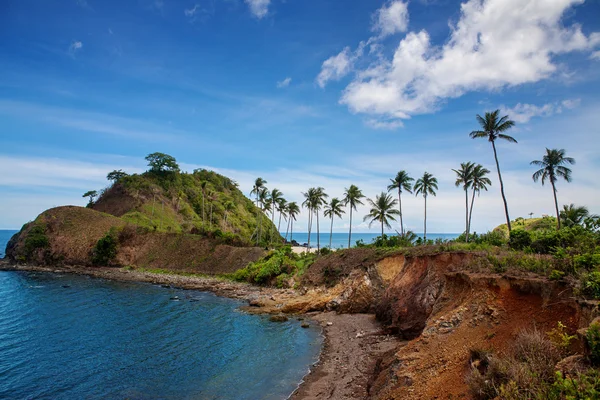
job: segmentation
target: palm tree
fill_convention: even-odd
[[[225,215],[224,221],[227,227],[228,217],[229,213],[233,210],[235,209],[235,204],[231,201],[227,201],[224,203],[224,207]]]
[[[286,212],[287,208],[287,202],[282,196],[277,202],[276,207],[277,205],[277,209],[279,212],[279,218],[277,232],[280,233],[281,219],[283,215],[284,219],[287,218]]]
[[[267,213],[270,209],[270,202],[268,190],[264,186],[259,190],[257,198],[257,202],[260,206],[259,211],[259,224],[258,229],[257,244],[259,243],[261,238],[262,232],[262,212]]]
[[[397,188],[398,192],[398,200],[400,220],[401,230],[401,234],[404,235],[403,221],[402,208],[401,197],[402,189],[412,194],[412,186],[411,182],[415,180],[408,175],[407,171],[401,170],[396,175],[395,179],[390,179],[391,183],[387,188],[388,192]]]
[[[434,191],[438,189],[437,183],[437,179],[431,174],[425,172],[423,176],[417,180],[414,186],[415,196],[421,194],[424,198],[424,236],[424,243],[426,240],[426,233],[427,211],[427,199],[428,195],[436,196],[436,192]]]
[[[557,221],[557,228],[560,229],[561,225],[556,192],[557,192],[555,184],[558,178],[561,177],[568,182],[571,182],[571,170],[563,165],[566,164],[575,164],[575,160],[570,157],[565,157],[565,149],[550,149],[546,148],[546,153],[541,160],[535,160],[531,162],[531,165],[536,165],[542,167],[542,168],[535,172],[532,177],[535,183],[541,178],[542,185],[544,185],[545,180],[549,180],[552,186],[554,198]]]
[[[208,182],[206,181],[202,181],[200,185],[201,190],[202,194],[202,214],[203,228],[205,225],[205,204],[206,190]]]
[[[267,181],[259,177],[255,181],[255,183],[249,195],[255,194],[256,196],[257,218],[258,219],[257,224],[257,246],[260,240],[260,231],[262,224],[261,207],[259,207],[259,201],[260,193],[264,188],[266,192],[266,185]]]
[[[487,186],[492,184],[491,180],[485,176],[491,172],[480,164],[474,166],[472,174],[471,188],[473,189],[473,193],[471,203],[469,214],[469,218],[467,228],[467,241],[468,241],[470,230],[471,232],[471,223],[473,210],[473,206],[476,192],[479,196],[481,190],[487,191]]]
[[[562,222],[565,226],[571,227],[577,225],[582,225],[586,218],[590,217],[589,210],[584,206],[576,206],[572,203],[568,205],[563,205],[563,210],[560,211],[560,218]]]
[[[312,200],[312,210],[316,213],[317,219],[317,251],[321,250],[320,249],[320,232],[319,215],[321,207],[327,203],[325,199],[329,196],[324,192],[324,188],[320,187],[315,189],[314,197]]]
[[[498,119],[499,110],[491,112],[485,112],[485,119],[478,115],[476,117],[482,129],[470,132],[470,138],[487,138],[492,144],[500,185],[501,193],[504,204],[508,230],[510,234],[511,228],[510,220],[506,198],[504,192],[504,188],[499,165],[495,143],[496,139],[501,139],[506,140],[512,143],[518,143],[513,137],[502,133],[513,127],[515,125],[514,121],[508,119],[508,115]]]
[[[296,219],[296,216],[300,213],[300,209],[296,202],[290,202],[287,206],[287,211],[289,219],[288,220],[288,225],[290,228],[290,243],[293,239],[293,221],[297,220]],[[287,242],[287,230],[286,232],[286,236],[285,238]]]
[[[330,236],[329,248],[331,249],[332,243],[332,236],[333,220],[335,216],[341,218],[345,212],[342,207],[343,207],[343,202],[337,198],[332,198],[330,202],[325,206],[324,215],[326,217],[331,217]]]
[[[368,199],[366,200],[372,207],[367,215],[364,217],[363,221],[371,220],[369,221],[369,228],[375,220],[381,222],[381,236],[384,237],[384,225],[389,228],[392,228],[388,220],[396,221],[394,215],[400,215],[400,212],[394,208],[398,202],[398,201],[392,198],[389,194],[382,192],[381,194],[376,196],[375,201]]]
[[[457,177],[455,182],[455,186],[458,187],[462,185],[463,189],[465,192],[465,199],[466,213],[465,226],[466,242],[468,242],[469,207],[468,196],[468,191],[471,185],[472,181],[472,176],[474,165],[472,162],[467,162],[465,163],[461,163],[461,168],[457,170],[455,169],[451,169],[456,173]]]
[[[351,185],[350,187],[345,189],[344,197],[343,201],[345,205],[350,205],[350,223],[348,244],[348,248],[350,248],[352,227],[352,209],[357,210],[357,205],[363,205],[361,199],[365,197],[360,189],[356,185]]]
[[[275,226],[274,220],[275,214],[276,211],[278,207],[278,203],[283,199],[282,194],[282,192],[275,188],[271,190],[270,195],[270,200],[272,208],[272,212],[271,217],[273,226]],[[271,230],[270,240],[272,243],[273,237],[273,233]]]
[[[217,199],[218,201],[218,194],[215,192],[208,192],[208,199],[210,202],[210,217],[209,226],[212,230],[213,210],[213,204]]]
[[[309,213],[308,220],[308,241],[307,248],[310,249],[310,242],[312,226],[312,216],[313,212],[312,208],[313,206],[316,188],[309,188],[307,192],[301,192],[305,198],[304,202],[302,204],[303,207],[307,208]]]

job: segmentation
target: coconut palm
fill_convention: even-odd
[[[365,197],[360,189],[356,185],[351,185],[350,187],[345,189],[344,197],[343,201],[345,205],[350,205],[350,222],[348,244],[348,248],[350,248],[352,228],[352,209],[357,210],[357,205],[363,205],[361,199]]]
[[[326,217],[331,217],[330,236],[329,248],[331,249],[332,243],[332,235],[333,221],[336,216],[340,218],[345,212],[342,207],[343,207],[343,202],[337,198],[332,198],[330,202],[325,206],[324,215]]]
[[[205,223],[205,201],[207,186],[208,182],[206,181],[202,181],[200,184],[201,191],[202,195],[202,217],[203,227]]]
[[[325,192],[323,187],[318,187],[316,190],[315,197],[313,203],[313,210],[315,211],[317,218],[317,250],[320,251],[320,229],[319,216],[321,207],[327,204],[325,199],[329,197]]]
[[[431,173],[425,172],[423,176],[417,180],[414,186],[415,195],[422,195],[424,198],[424,241],[426,241],[426,233],[427,211],[427,199],[428,195],[436,196],[436,192],[435,192],[438,188],[437,184],[437,180]]]
[[[451,169],[456,173],[457,177],[455,183],[456,188],[461,186],[465,192],[465,205],[466,209],[465,220],[465,228],[466,240],[468,243],[468,234],[469,214],[469,210],[468,191],[471,185],[472,181],[472,175],[474,167],[474,163],[471,162],[461,163],[461,168],[457,170],[455,169]]]
[[[277,201],[276,205],[279,212],[278,228],[277,229],[278,234],[279,234],[281,225],[281,219],[283,215],[284,219],[287,218],[287,213],[286,215],[287,209],[287,200],[286,200],[282,197]]]
[[[256,196],[257,218],[258,219],[257,224],[257,246],[260,240],[260,231],[262,224],[262,216],[260,212],[262,207],[259,207],[259,201],[260,193],[264,188],[266,192],[266,185],[267,181],[260,177],[258,177],[255,181],[254,185],[250,194],[251,195],[255,194]]]
[[[225,216],[224,221],[227,226],[228,219],[228,216],[231,211],[235,209],[235,204],[231,201],[226,201],[223,206],[224,206]]]
[[[560,211],[560,216],[561,222],[564,226],[571,227],[577,225],[582,225],[586,218],[590,217],[589,210],[584,206],[576,206],[572,203],[568,205],[563,205],[563,210]]]
[[[558,207],[556,184],[557,179],[560,177],[569,182],[571,182],[571,170],[563,165],[568,164],[575,164],[575,160],[570,157],[565,157],[565,149],[550,149],[546,148],[546,153],[541,160],[534,160],[530,164],[542,167],[531,176],[536,183],[541,178],[542,185],[544,185],[545,181],[549,180],[552,186],[557,220],[557,229],[560,229],[561,225],[560,217]]]
[[[288,226],[290,230],[290,243],[293,239],[293,222],[296,221],[296,216],[300,213],[300,209],[296,202],[290,202],[287,206],[288,222]],[[286,231],[286,236],[285,238],[287,242],[287,229]]]
[[[307,192],[301,192],[305,198],[302,204],[303,207],[307,208],[309,213],[308,220],[308,249],[310,249],[310,242],[312,226],[313,209],[312,208],[314,203],[314,199],[316,194],[316,188],[309,188]]]
[[[403,221],[402,208],[401,197],[402,189],[412,194],[412,186],[411,182],[415,180],[407,174],[405,170],[399,171],[394,179],[390,179],[391,183],[387,188],[388,192],[397,189],[398,191],[398,197],[399,213],[400,219],[401,235],[404,235]]]
[[[274,220],[275,216],[275,212],[276,212],[278,207],[278,203],[283,199],[282,194],[282,192],[275,188],[271,190],[270,194],[271,214],[271,218],[273,226],[275,226]],[[272,243],[273,237],[273,233],[271,230],[270,240]]]
[[[474,139],[477,138],[487,138],[492,145],[500,184],[501,193],[504,204],[505,213],[509,234],[511,229],[510,219],[508,209],[498,158],[495,143],[496,139],[501,139],[506,140],[512,143],[517,143],[517,141],[512,137],[503,133],[515,125],[514,121],[508,119],[508,115],[498,118],[499,110],[491,112],[486,112],[484,117],[477,115],[476,117],[482,129],[470,132],[470,137]]]
[[[492,184],[491,180],[485,176],[491,172],[480,164],[474,166],[472,173],[471,187],[473,191],[469,213],[469,218],[467,228],[467,242],[471,228],[471,224],[475,194],[480,194],[481,190],[488,191],[487,186]]]
[[[270,202],[269,193],[266,187],[262,187],[258,193],[257,200],[258,198],[257,204],[259,204],[259,224],[258,229],[257,244],[260,242],[262,234],[262,212],[267,213],[270,209]]]
[[[389,221],[396,221],[394,215],[400,215],[400,212],[394,208],[398,202],[397,200],[392,198],[389,194],[383,192],[379,195],[377,195],[374,201],[369,198],[367,201],[371,207],[369,213],[363,218],[363,222],[369,220],[369,227],[371,227],[372,223],[376,221],[381,222],[381,233],[382,239],[384,234],[384,226],[390,228],[391,228]]]

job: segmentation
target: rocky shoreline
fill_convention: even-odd
[[[384,353],[396,348],[401,343],[396,337],[387,335],[382,330],[374,315],[368,314],[338,314],[332,311],[312,311],[298,314],[321,326],[325,340],[319,360],[313,367],[290,398],[297,399],[363,399],[368,397],[368,389],[377,361]],[[281,315],[283,311],[289,313],[303,308],[295,306],[310,301],[314,303],[318,294],[290,289],[281,289],[260,287],[249,284],[229,281],[211,277],[189,276],[122,269],[118,268],[73,266],[54,268],[25,265],[13,265],[2,259],[0,263],[0,270],[9,271],[26,271],[80,274],[109,280],[143,282],[170,286],[185,289],[211,292],[219,296],[248,301],[248,306],[242,307],[244,311],[252,313]],[[325,305],[328,297],[315,303]]]

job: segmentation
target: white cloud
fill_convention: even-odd
[[[245,0],[249,7],[251,12],[256,18],[261,19],[268,14],[268,8],[270,4],[271,0]]]
[[[366,125],[374,129],[393,130],[400,128],[404,126],[403,122],[400,120],[384,120],[380,119],[370,118],[365,121]]]
[[[399,43],[391,59],[377,55],[361,61],[372,62],[368,67],[356,71],[355,78],[343,92],[339,103],[346,104],[352,113],[363,113],[391,118],[404,119],[412,115],[432,112],[446,99],[459,97],[470,91],[483,90],[497,90],[507,87],[536,82],[550,77],[559,70],[553,56],[576,51],[590,51],[600,43],[600,34],[593,33],[586,37],[579,24],[565,26],[561,19],[566,10],[583,2],[583,0],[469,0],[461,5],[461,13],[458,22],[452,26],[449,38],[439,47],[432,44],[427,31],[409,32]],[[339,54],[328,59],[323,65],[316,82],[322,87],[330,80],[339,79],[352,71],[357,58],[362,52],[353,53],[347,48]],[[371,43],[375,37],[365,43]]]
[[[385,37],[400,32],[404,32],[407,30],[409,17],[408,14],[407,3],[400,0],[394,0],[389,2],[375,12],[375,13],[372,17],[373,20],[372,31],[378,33],[380,37]]]
[[[196,3],[193,8],[189,9],[185,9],[184,12],[185,16],[191,18],[195,15],[199,7],[198,3],[197,5]]]
[[[277,82],[277,88],[285,88],[289,86],[292,80],[292,78],[290,77],[286,77],[284,80],[280,81]]]
[[[344,48],[340,53],[327,59],[323,62],[321,71],[316,80],[318,84],[323,89],[327,83],[332,80],[338,80],[350,73],[357,58],[362,55],[362,45],[356,52],[352,52],[349,47]]]
[[[515,107],[511,108],[500,106],[501,113],[504,115],[509,115],[510,118],[516,122],[521,123],[525,123],[534,117],[547,117],[552,115],[561,113],[565,109],[572,109],[578,106],[580,102],[580,99],[569,99],[558,103],[550,103],[539,106],[531,104],[526,104],[518,103]]]
[[[75,55],[83,46],[83,43],[80,41],[73,41],[69,47],[69,52],[71,55]]]
[[[598,60],[600,60],[600,50],[593,52],[590,57],[590,58]]]

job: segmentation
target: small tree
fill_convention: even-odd
[[[122,179],[123,178],[128,176],[129,175],[122,170],[120,169],[118,170],[114,170],[111,172],[107,174],[107,180],[112,181],[115,183]]]
[[[175,172],[179,171],[179,166],[177,163],[175,158],[169,155],[162,153],[156,152],[148,155],[144,158],[148,161],[148,165],[150,168],[150,172],[156,173],[169,172]]]
[[[87,198],[85,197],[89,197],[89,201],[87,205],[87,207],[91,207],[94,203],[95,199],[98,195],[97,191],[96,190],[93,190],[85,192],[82,197]]]

